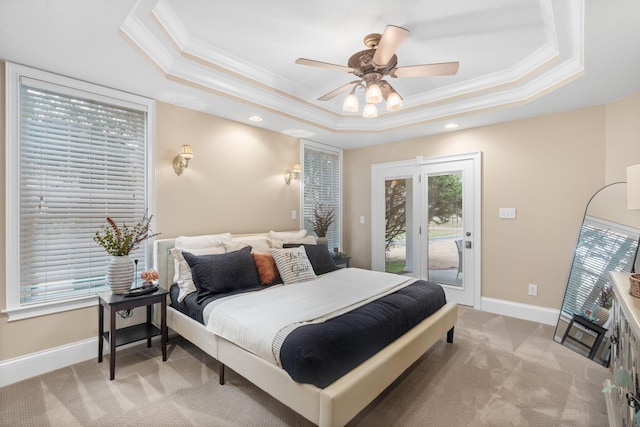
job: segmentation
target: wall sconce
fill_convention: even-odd
[[[629,210],[640,210],[640,163],[635,165],[629,166],[627,168],[627,206]]]
[[[173,166],[174,170],[177,175],[181,175],[184,170],[188,167],[190,159],[192,159],[193,155],[192,149],[190,145],[182,145],[180,153],[174,158],[173,162]]]
[[[284,175],[285,184],[290,185],[292,179],[298,180],[300,174],[302,170],[300,163],[295,163],[292,168],[292,170],[287,170]]]

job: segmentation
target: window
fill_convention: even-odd
[[[92,240],[96,231],[109,215],[119,224],[126,223],[132,225],[138,222],[149,208],[153,174],[152,127],[154,108],[152,100],[17,65],[7,63],[7,218],[6,222],[7,250],[7,312],[12,320],[95,304],[95,292],[106,289],[105,276],[109,255]],[[138,271],[146,270],[151,258],[148,244],[129,254],[138,261]]]
[[[342,180],[342,150],[335,148],[307,141],[302,141],[301,148],[303,153],[302,202],[303,221],[304,227],[313,235],[312,228],[309,221],[313,216],[314,208],[320,204],[325,211],[333,209],[334,213],[334,220],[327,233],[328,246],[330,250],[334,248],[341,248],[342,210],[341,198]]]

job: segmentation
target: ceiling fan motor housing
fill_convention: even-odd
[[[375,49],[368,49],[356,53],[349,58],[348,65],[351,68],[355,70],[353,74],[359,77],[362,77],[367,74],[372,73],[379,73],[383,75],[389,74],[392,69],[396,67],[397,63],[397,56],[394,54],[387,64],[379,66],[372,61],[373,57],[375,53]]]

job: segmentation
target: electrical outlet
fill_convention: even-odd
[[[574,334],[574,338],[578,340],[582,339],[583,335],[584,334],[580,331],[576,331],[575,336]]]
[[[292,210],[291,213],[291,218],[292,220],[296,220],[297,218],[297,212],[296,210]]]
[[[528,287],[528,295],[531,296],[537,296],[537,285],[533,284],[529,284]]]

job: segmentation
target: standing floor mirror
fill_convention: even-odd
[[[640,211],[627,209],[626,182],[617,182],[606,186],[597,191],[588,202],[576,246],[559,318],[553,340],[607,367],[609,361],[608,330],[609,309],[612,299],[612,286],[609,276],[610,271],[632,272],[637,270],[640,235]]]

